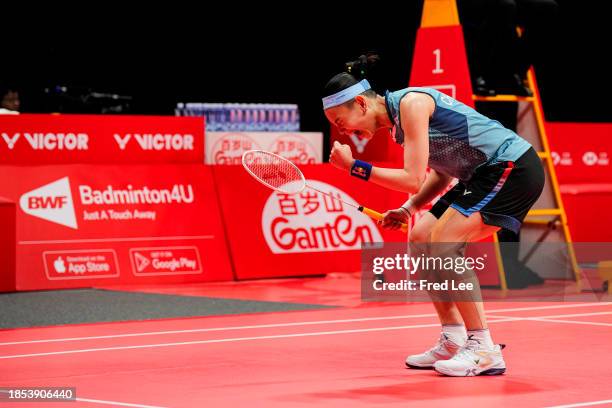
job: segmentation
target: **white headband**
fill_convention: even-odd
[[[324,110],[333,107],[340,105],[353,99],[358,95],[372,88],[369,83],[365,78],[362,81],[336,93],[332,95],[322,98],[323,106]]]

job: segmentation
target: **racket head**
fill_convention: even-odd
[[[242,154],[242,164],[246,171],[259,182],[276,191],[286,194],[295,194],[301,192],[306,186],[306,181],[304,176],[300,169],[293,163],[287,159],[276,154],[262,150],[248,150]]]

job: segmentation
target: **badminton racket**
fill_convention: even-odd
[[[375,220],[380,221],[384,218],[382,214],[369,208],[347,202],[329,193],[320,190],[308,184],[301,170],[293,163],[285,158],[270,152],[261,150],[250,150],[243,153],[242,158],[242,164],[248,173],[261,183],[270,188],[281,193],[291,195],[299,193],[306,188],[313,190],[330,197],[358,210]],[[407,232],[407,224],[401,224],[401,231]]]

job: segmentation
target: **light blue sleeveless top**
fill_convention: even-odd
[[[386,93],[386,104],[389,115],[394,126],[393,131],[395,140],[398,144],[403,145],[404,139],[404,133],[400,125],[401,121],[399,107],[401,99],[410,92],[418,92],[430,95],[435,103],[435,109],[429,123],[429,166],[439,172],[456,178],[467,183],[478,167],[506,161],[515,161],[525,153],[532,145],[512,131],[504,127],[497,121],[490,119],[468,106],[443,93],[431,88],[411,87],[402,90]]]

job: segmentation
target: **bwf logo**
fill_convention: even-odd
[[[28,209],[32,210],[35,209],[40,209],[51,208],[60,209],[67,205],[68,201],[67,196],[48,197],[40,196],[30,196],[27,201]]]
[[[20,207],[26,214],[52,222],[72,228],[78,229],[68,176],[40,187],[22,195],[20,199]]]

